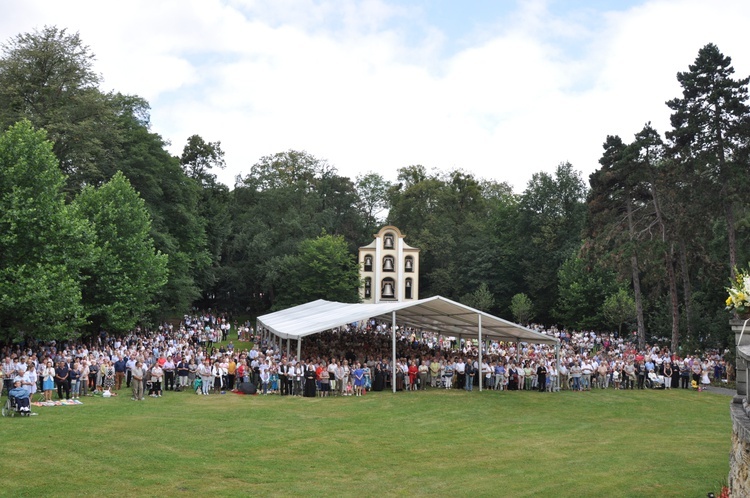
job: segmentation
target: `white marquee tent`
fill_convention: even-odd
[[[304,337],[344,325],[371,319],[390,322],[392,326],[393,365],[396,361],[396,327],[415,327],[461,338],[476,338],[481,342],[486,339],[491,339],[509,342],[522,342],[554,345],[559,352],[559,340],[486,313],[439,296],[408,302],[384,302],[376,304],[351,304],[319,300],[258,317],[257,322],[258,328],[264,330],[282,340],[287,338],[287,351],[289,346],[289,340],[297,340],[297,358],[301,352],[301,342]],[[478,362],[482,363],[482,352],[480,347]],[[395,380],[392,385],[395,392]],[[391,373],[395,378],[395,370]],[[482,388],[480,375],[480,390]]]

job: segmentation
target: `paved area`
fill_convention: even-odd
[[[735,389],[729,389],[721,387],[717,387],[710,385],[704,388],[707,391],[725,395],[730,396],[735,396],[737,393]]]

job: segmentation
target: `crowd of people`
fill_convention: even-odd
[[[392,338],[388,325],[371,322],[305,337],[299,359],[274,340],[257,335],[249,323],[232,325],[226,316],[207,313],[185,316],[181,323],[165,323],[153,330],[138,329],[119,337],[103,333],[89,342],[35,343],[7,346],[0,351],[5,391],[20,387],[43,402],[97,395],[117,395],[127,388],[133,401],[162,397],[166,391],[187,391],[206,396],[252,385],[261,395],[320,396],[361,396],[369,391],[391,390],[395,371],[395,389],[402,392],[432,388],[473,390],[481,381],[484,388],[501,391],[534,390],[544,392],[570,389],[576,391],[598,389],[691,388],[731,378],[733,371],[719,351],[680,355],[663,346],[651,345],[639,350],[633,342],[613,334],[568,331],[531,326],[534,330],[560,339],[559,361],[553,346],[542,344],[483,342],[481,365],[479,361],[479,343],[426,331],[403,328],[397,330],[397,361],[391,364]]]

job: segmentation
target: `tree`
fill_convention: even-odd
[[[86,187],[75,200],[74,205],[78,212],[92,224],[96,237],[96,248],[93,264],[85,270],[85,283],[83,291],[83,302],[92,321],[94,334],[102,327],[110,331],[123,332],[133,329],[138,321],[155,306],[153,299],[157,293],[167,282],[167,257],[154,249],[154,244],[150,233],[151,221],[145,204],[122,173],[118,172],[110,181],[98,188]]]
[[[735,69],[731,66],[731,58],[724,56],[715,44],[708,44],[700,49],[694,64],[689,66],[689,71],[678,73],[677,78],[682,87],[682,98],[671,99],[667,104],[674,112],[671,117],[672,130],[666,134],[671,141],[673,153],[697,171],[702,179],[700,187],[706,199],[718,199],[707,206],[721,206],[726,227],[728,251],[728,269],[732,278],[737,264],[736,219],[737,205],[742,202],[748,185],[748,177],[746,167],[747,147],[750,136],[750,108],[747,104],[750,77],[736,80],[732,78]]]
[[[609,260],[625,275],[629,275],[633,285],[637,315],[637,335],[639,347],[645,347],[645,323],[643,307],[643,294],[641,288],[641,270],[639,260],[639,239],[636,228],[637,222],[636,207],[643,203],[648,194],[642,190],[641,171],[632,167],[627,147],[619,136],[608,136],[603,146],[604,152],[600,160],[601,168],[590,175],[591,188],[588,201],[589,215],[587,225],[588,244],[585,249],[593,255],[607,255]]]
[[[248,175],[238,180],[231,194],[229,205],[233,227],[223,253],[217,292],[228,306],[258,313],[277,305],[277,299],[287,300],[279,292],[287,293],[286,283],[282,276],[298,256],[299,246],[304,240],[317,238],[323,231],[332,236],[341,236],[346,243],[348,253],[354,253],[372,232],[366,226],[356,190],[350,179],[337,174],[337,170],[326,162],[305,152],[291,150],[261,158]]]
[[[81,268],[92,263],[89,259],[94,247],[89,226],[66,205],[63,190],[65,179],[43,131],[35,131],[29,121],[24,120],[13,126],[0,136],[0,331],[4,339],[21,341],[25,338],[48,339],[76,338],[87,319],[81,301]]]
[[[34,127],[46,129],[61,168],[68,176],[68,189],[75,191],[83,184],[95,184],[104,181],[114,173],[113,164],[118,145],[115,116],[108,97],[97,88],[102,78],[93,71],[94,56],[88,46],[84,45],[78,33],[71,34],[65,29],[46,26],[41,30],[17,35],[2,45],[3,54],[0,60],[0,128],[4,129],[22,118],[28,118]]]
[[[635,302],[629,291],[620,288],[617,292],[607,296],[602,305],[602,314],[610,324],[618,327],[618,335],[622,338],[622,325],[634,320],[636,316]]]
[[[356,191],[360,201],[360,208],[364,215],[367,226],[373,232],[377,230],[377,226],[383,222],[382,213],[387,210],[387,194],[392,185],[387,181],[380,174],[372,172],[365,173],[367,174],[357,176],[355,182]]]
[[[117,94],[113,101],[116,105],[121,141],[117,161],[118,166],[134,188],[144,200],[152,220],[151,233],[157,250],[168,256],[169,274],[168,282],[161,290],[158,297],[159,309],[162,313],[183,313],[201,295],[211,262],[206,233],[206,221],[200,212],[201,188],[197,182],[186,176],[180,165],[179,159],[170,155],[161,136],[149,130],[149,107],[146,101],[138,97]]]
[[[314,239],[305,239],[299,245],[298,253],[294,256],[284,256],[279,261],[278,280],[275,282],[278,290],[278,300],[275,308],[284,308],[317,299],[323,299],[341,302],[354,303],[359,302],[359,266],[354,256],[349,252],[346,242],[342,236],[324,234]]]
[[[201,290],[202,298],[198,306],[208,308],[216,308],[218,295],[222,293],[217,286],[219,278],[222,252],[232,229],[232,222],[229,211],[230,194],[228,188],[216,180],[216,175],[211,172],[214,168],[225,168],[224,153],[219,142],[207,142],[198,135],[191,135],[184,147],[180,162],[185,174],[197,184],[200,190],[200,198],[197,204],[197,214],[205,221],[206,245],[211,257],[210,265],[206,265],[196,275],[196,282]]]
[[[534,318],[535,314],[533,307],[533,303],[527,295],[523,293],[519,293],[512,297],[510,309],[516,322],[526,326]]]
[[[206,142],[203,138],[198,135],[192,135],[188,140],[183,150],[180,161],[186,175],[202,184],[209,183],[215,183],[215,175],[210,172],[214,168],[223,169],[226,165],[224,158],[224,152],[221,148],[221,142]]]
[[[463,304],[488,313],[495,305],[495,300],[487,284],[483,282],[475,292],[465,295],[462,300]]]
[[[557,301],[558,291],[557,273],[563,262],[580,249],[585,223],[586,206],[584,202],[586,197],[586,188],[579,172],[574,170],[570,163],[561,163],[557,168],[554,176],[544,173],[535,173],[521,197],[519,208],[520,214],[517,232],[524,250],[519,262],[523,270],[526,287],[531,297],[542,312],[541,320],[546,321],[551,318],[550,313]]]
[[[615,290],[617,286],[614,273],[593,261],[586,261],[582,258],[574,256],[563,263],[558,272],[559,294],[553,313],[559,324],[567,328],[586,329],[600,329],[604,323],[601,306],[601,298],[608,295]]]

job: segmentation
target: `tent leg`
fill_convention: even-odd
[[[392,392],[396,394],[396,313],[394,310],[392,313],[392,362],[391,369],[392,373],[391,377],[392,387]]]

